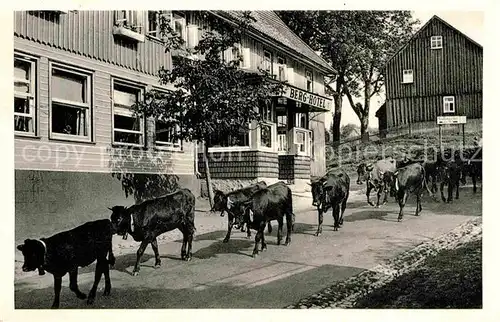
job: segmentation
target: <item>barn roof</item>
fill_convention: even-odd
[[[276,43],[276,42],[285,47],[284,49],[291,51],[297,56],[327,73],[335,73],[335,70],[297,35],[281,20],[275,12],[271,11],[252,11],[252,16],[256,21],[251,23],[254,32],[257,32],[259,36],[266,38],[269,41]],[[217,13],[233,19],[240,19],[242,16],[242,11],[214,11]]]
[[[481,49],[484,48],[480,44],[447,22],[435,14],[434,16],[429,19],[400,49],[387,61],[386,65],[388,64],[403,50],[424,30],[434,21],[436,20],[442,23],[456,32],[462,36],[466,39],[471,43]]]

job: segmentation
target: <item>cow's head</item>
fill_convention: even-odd
[[[221,216],[225,215],[224,214],[224,211],[227,210],[228,201],[228,197],[223,192],[219,190],[215,190],[214,193],[213,208],[212,206],[211,212],[220,211],[221,211]]]
[[[383,173],[381,171],[380,174],[383,179],[383,183],[389,190],[391,198],[392,197],[396,196],[397,193],[399,189],[399,184],[397,176],[398,176],[399,171],[397,169],[395,172],[387,171]]]
[[[113,232],[125,238],[126,234],[127,234],[130,223],[129,215],[124,206],[113,206],[115,207],[109,208],[112,212],[110,219],[111,220]]]
[[[319,179],[311,182],[311,188],[312,198],[313,200],[312,205],[316,207],[320,206],[322,198],[324,191],[324,185],[323,187],[325,180],[323,179]]]
[[[369,174],[373,169],[373,164],[371,164],[367,165],[367,164],[363,162],[364,163],[359,164],[357,168],[357,172],[358,176],[357,180],[357,184],[360,185],[364,182],[369,179]]]
[[[44,245],[41,241],[32,239],[26,239],[23,244],[17,246],[17,249],[22,252],[24,259],[24,263],[21,269],[25,272],[32,271],[39,269],[40,276],[44,274],[43,266],[45,255],[46,250]]]

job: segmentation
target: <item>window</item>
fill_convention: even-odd
[[[272,132],[273,126],[270,124],[261,124],[260,127],[260,134],[261,138],[260,145],[262,147],[268,148],[272,148]]]
[[[310,92],[313,92],[313,76],[312,71],[308,70],[305,71],[306,81],[306,90]]]
[[[271,74],[273,73],[272,60],[272,56],[271,52],[264,50],[264,54],[263,69],[267,72]]]
[[[171,21],[172,23],[172,27],[176,33],[180,36],[180,38],[187,42],[187,38],[186,21],[185,15],[180,12],[176,11],[172,11],[172,17]]]
[[[120,10],[115,12],[115,23],[119,26],[121,26],[136,32],[139,33],[143,33],[143,27],[145,11]],[[149,11],[148,13],[148,19],[149,17]]]
[[[306,112],[304,113],[296,113],[295,116],[295,127],[306,129],[308,128],[309,122],[308,117],[308,113]]]
[[[439,49],[443,48],[443,43],[442,36],[431,36],[431,49]]]
[[[307,131],[304,131],[299,129],[295,129],[295,138],[294,142],[297,146],[297,152],[302,154],[306,152],[306,137]]]
[[[148,35],[156,38],[160,38],[160,21],[159,16],[161,12],[157,11],[148,11],[148,25],[147,33]]]
[[[14,129],[16,133],[35,135],[36,107],[36,62],[33,60],[16,57],[14,59]]]
[[[281,81],[287,81],[288,75],[287,76],[288,71],[287,69],[286,62],[285,58],[278,56],[277,59],[278,76],[278,80]]]
[[[403,70],[403,84],[413,83],[413,70],[409,69],[410,70]]]
[[[137,146],[144,146],[144,122],[143,117],[135,116],[133,111],[131,109],[133,105],[142,99],[142,88],[115,81],[113,83],[113,143],[117,143],[122,145]]]
[[[235,135],[223,136],[218,134],[214,134],[208,143],[209,143],[209,147],[214,147],[218,148],[223,147],[249,147],[250,141],[249,134],[250,136],[249,130],[241,129],[240,133]]]
[[[443,103],[444,113],[454,113],[455,111],[455,103],[454,96],[447,96],[443,97]]]
[[[51,64],[50,95],[50,130],[51,138],[58,138],[85,141],[90,141],[91,137],[91,120],[91,75],[75,69],[61,66],[62,65]]]
[[[170,126],[170,127],[164,122],[156,120],[155,125],[155,144],[157,147],[174,148],[181,148],[181,143],[179,139],[174,139],[176,132],[181,131],[179,126],[174,127]]]
[[[259,112],[263,121],[265,122],[269,122],[274,123],[275,120],[274,111],[275,110],[272,104],[264,104],[259,107]]]

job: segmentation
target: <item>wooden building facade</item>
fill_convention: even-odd
[[[388,62],[385,68],[386,101],[377,116],[385,119],[380,123],[386,126],[386,130],[390,132],[394,128],[422,122],[436,123],[437,116],[452,115],[458,115],[467,116],[467,119],[482,119],[483,53],[483,47],[437,16],[433,16]]]
[[[16,201],[16,237],[53,230],[51,223],[58,222],[61,230],[95,217],[107,216],[106,207],[118,204],[129,204],[135,201],[126,199],[120,179],[126,175],[135,174],[172,176],[182,186],[190,188],[196,195],[200,193],[200,181],[196,175],[199,169],[197,147],[189,142],[172,141],[172,130],[152,119],[134,118],[129,107],[143,97],[144,92],[151,89],[170,90],[172,85],[160,85],[157,74],[160,67],[172,68],[172,58],[159,37],[158,11],[123,11],[14,11],[14,112]],[[243,152],[241,163],[234,158],[228,163],[215,162],[214,177],[256,180],[260,178],[278,179],[280,172],[283,178],[309,178],[325,171],[324,138],[324,113],[330,109],[330,100],[324,96],[323,75],[334,71],[271,12],[254,12],[257,22],[239,47],[244,59],[242,67],[255,71],[258,67],[270,69],[277,79],[289,82],[288,97],[280,98],[267,113],[267,126],[249,131],[247,139],[237,146],[229,146],[223,142],[215,142],[211,149],[213,153]],[[162,11],[191,47],[200,39],[204,22],[190,12]],[[236,12],[210,12],[225,19],[235,19]],[[250,173],[241,170],[254,167]],[[216,169],[231,169],[229,173]]]

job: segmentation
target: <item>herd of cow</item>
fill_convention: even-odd
[[[109,269],[115,262],[112,247],[112,237],[115,233],[126,239],[129,234],[136,241],[141,242],[133,271],[134,276],[140,272],[140,261],[147,246],[151,244],[155,257],[155,268],[161,265],[157,241],[159,235],[178,228],[183,235],[180,259],[188,261],[192,259],[192,243],[195,230],[195,197],[189,189],[180,189],[170,194],[128,207],[116,206],[109,208],[112,213],[110,218],[89,222],[70,230],[62,232],[47,238],[27,239],[16,248],[24,254],[23,272],[38,270],[41,276],[47,271],[53,275],[55,297],[51,308],[59,308],[62,277],[69,273],[70,290],[80,299],[87,299],[87,304],[93,304],[97,288],[103,273],[105,278],[104,295],[109,295],[111,288]],[[474,192],[476,192],[476,181],[482,174],[482,163],[479,155],[475,154],[477,160],[466,160],[457,156],[448,161],[438,157],[435,161],[398,160],[387,158],[369,164],[361,163],[357,169],[357,184],[366,183],[367,204],[380,207],[380,196],[384,193],[383,205],[387,202],[388,192],[399,203],[400,209],[398,221],[402,220],[404,206],[410,194],[416,195],[417,205],[415,215],[418,216],[422,209],[421,198],[426,190],[433,199],[439,181],[442,201],[452,202],[454,190],[458,200],[460,181],[464,184],[467,176],[472,178]],[[264,181],[227,193],[215,190],[212,211],[219,211],[222,217],[226,212],[228,219],[228,230],[223,242],[229,241],[233,227],[247,232],[247,237],[251,238],[251,229],[256,231],[253,257],[259,253],[259,242],[261,251],[267,248],[264,231],[272,232],[272,221],[278,221],[277,244],[281,244],[283,237],[283,224],[286,219],[287,234],[284,245],[290,244],[295,221],[291,188],[281,181],[268,186]],[[317,237],[322,233],[323,214],[332,208],[335,232],[343,225],[343,217],[349,196],[350,178],[344,169],[327,172],[323,177],[311,180],[312,205],[318,209]],[[87,266],[97,260],[93,286],[87,296],[79,290],[77,283],[78,268]],[[377,191],[377,201],[375,205],[370,201],[371,190]],[[444,186],[448,186],[448,197],[444,196]],[[430,189],[427,182],[431,183]]]

